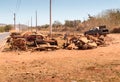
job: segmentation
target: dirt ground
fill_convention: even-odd
[[[110,45],[109,45],[105,47],[99,47],[95,49],[87,50],[62,50],[62,49],[54,51],[44,51],[40,52],[40,51],[33,52],[27,51],[28,52],[23,51],[1,52],[0,55],[0,82],[120,82],[120,34],[111,34],[107,36],[112,38],[108,40]]]

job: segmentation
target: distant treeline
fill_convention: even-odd
[[[9,32],[13,27],[11,25],[8,25],[4,26],[0,26],[0,32]]]
[[[110,9],[108,10],[102,11],[102,12],[95,16],[90,16],[92,15],[88,14],[88,19],[83,21],[82,23],[81,20],[66,20],[64,24],[62,24],[62,23],[58,21],[54,21],[53,26],[53,31],[72,31],[72,32],[74,31],[83,32],[91,28],[96,27],[102,25],[106,25],[107,27],[110,31],[110,32],[119,32],[118,29],[119,31],[120,29],[120,9]],[[46,25],[39,26],[42,27],[38,29],[45,29],[49,27],[50,26],[46,24]],[[116,28],[117,30],[118,31],[116,31]]]

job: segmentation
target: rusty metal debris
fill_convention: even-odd
[[[10,46],[9,48],[12,50],[33,50],[33,51],[37,50],[41,51],[56,50],[61,48],[71,50],[75,49],[79,50],[80,49],[84,50],[89,49],[97,48],[98,46],[105,45],[105,36],[95,36],[89,35],[83,36],[85,35],[75,36],[71,36],[68,38],[67,36],[66,39],[62,39],[65,41],[62,46],[62,47],[59,46],[58,48],[58,46],[60,41],[57,41],[57,39],[50,38],[47,36],[41,35],[43,34],[38,34],[34,32],[27,32],[25,33],[11,33],[10,37],[8,38],[7,42]]]
[[[27,50],[31,49],[34,50],[32,49],[37,50],[41,50],[39,51],[44,50],[53,50],[58,49],[57,44],[58,46],[57,41],[57,40],[49,38],[46,36],[46,37],[40,34],[34,33],[35,32],[31,33],[33,32],[27,32],[23,34],[17,33],[11,33],[10,37],[8,38],[7,42],[10,46],[10,49],[13,50]],[[43,46],[44,45],[46,46]]]
[[[106,37],[102,36],[98,36],[100,37],[90,35],[84,36],[80,35],[82,36],[77,37],[73,37],[66,41],[67,42],[63,44],[63,48],[66,49],[72,50],[73,49],[83,49],[83,50],[87,49],[91,49],[96,48],[101,45],[105,45],[105,41],[104,38]]]

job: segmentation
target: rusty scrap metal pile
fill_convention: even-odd
[[[18,33],[14,33],[16,32],[12,33],[11,33],[10,37],[7,40],[7,44],[9,45],[9,49],[14,50],[24,50],[22,51],[31,50],[37,50],[41,51],[46,50],[50,50],[65,49],[71,50],[73,49],[77,50],[81,49],[83,50],[97,48],[99,46],[104,45],[106,44],[105,37],[106,36],[95,36],[89,35],[83,36],[85,35],[73,36],[69,37],[69,35],[66,39],[62,38],[63,41],[64,39],[64,42],[62,46],[58,46],[59,43],[58,43],[57,39],[50,38],[47,36],[41,35],[43,34],[38,34],[34,32]],[[58,37],[60,37],[59,35]]]
[[[58,49],[57,45],[57,41],[55,39],[51,39],[47,37],[44,37],[43,35],[35,33],[36,32],[27,32],[23,34],[19,33],[11,33],[10,37],[7,39],[8,46],[9,45],[11,46],[9,48],[12,50],[32,50],[30,49],[35,50],[50,50],[48,49],[53,50]]]
[[[105,37],[103,36],[96,36],[88,35],[84,36],[82,35],[77,37],[75,36],[73,37],[66,41],[68,42],[64,43],[64,49],[70,49],[68,50],[77,49],[82,49],[83,50],[97,48],[99,46],[105,46],[106,44]]]

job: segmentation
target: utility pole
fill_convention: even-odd
[[[36,13],[36,33],[38,31],[37,26],[37,10]]]
[[[16,30],[16,13],[14,13],[14,30]]]
[[[19,33],[21,29],[20,26],[20,22],[19,24]]]
[[[29,19],[28,21],[28,27],[27,28],[29,32]]]
[[[32,16],[31,18],[31,33],[32,31]]]
[[[50,26],[49,24],[50,30],[50,37],[52,37],[52,0],[50,0]]]

